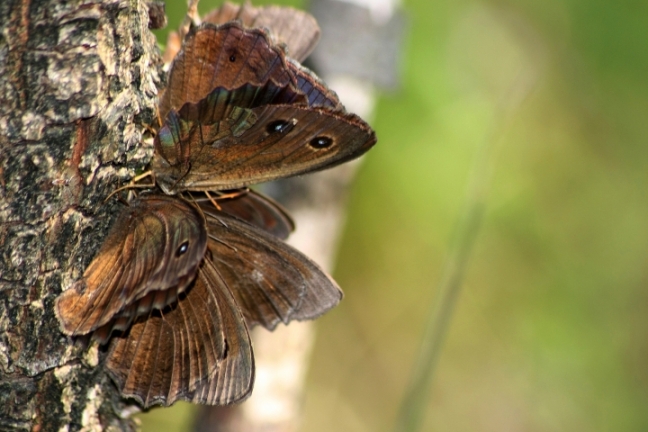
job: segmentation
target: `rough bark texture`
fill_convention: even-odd
[[[81,276],[103,238],[120,205],[115,199],[102,204],[110,192],[128,180],[148,163],[153,151],[151,140],[144,140],[146,127],[154,118],[156,87],[159,81],[159,55],[155,40],[148,28],[147,6],[139,0],[126,1],[2,0],[0,4],[0,430],[49,431],[132,430],[134,425],[120,415],[123,407],[116,389],[98,365],[101,353],[97,349],[85,350],[61,334],[53,307],[55,298]]]

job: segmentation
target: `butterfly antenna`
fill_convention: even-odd
[[[186,201],[191,202],[194,206],[200,213],[203,217],[204,220],[206,220],[206,217],[204,213],[202,208],[201,208],[199,203],[194,195],[190,193],[186,193],[188,194],[182,194],[182,198]],[[178,298],[179,300],[180,295],[179,293]]]

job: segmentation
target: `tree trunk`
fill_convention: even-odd
[[[88,351],[61,334],[53,307],[55,298],[81,276],[95,253],[120,206],[114,198],[104,205],[103,200],[118,186],[125,183],[147,164],[153,152],[152,139],[144,139],[146,127],[154,118],[160,59],[155,39],[149,30],[148,7],[140,0],[107,0],[102,2],[49,0],[1,0],[0,9],[0,430],[47,431],[133,430],[133,423],[121,416],[125,407],[116,388],[98,366],[101,353],[95,348]]]

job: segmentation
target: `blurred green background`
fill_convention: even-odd
[[[648,2],[587,0],[457,1],[406,0],[403,5],[410,19],[409,34],[403,49],[403,81],[400,91],[381,95],[373,121],[380,143],[367,155],[353,190],[335,276],[347,295],[341,305],[318,321],[318,334],[305,397],[303,431],[388,431],[392,429],[421,341],[422,331],[465,200],[478,149],[486,143],[497,143],[497,155],[484,219],[466,272],[463,287],[430,392],[423,431],[648,431],[648,222]],[[193,406],[181,404],[142,415],[145,430],[188,430]],[[171,30],[176,28],[185,10],[184,1],[167,2]],[[201,0],[203,13],[220,3]],[[307,7],[300,2],[274,1],[278,3]]]

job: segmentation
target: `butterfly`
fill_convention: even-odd
[[[155,139],[156,152],[151,167],[161,188],[169,195],[188,190],[197,191],[231,189],[332,167],[361,155],[375,144],[376,138],[371,128],[358,117],[345,111],[335,94],[308,70],[289,60],[263,29],[246,29],[237,21],[217,26],[205,23],[190,32],[169,73],[169,86],[161,97],[159,113],[167,118]]]
[[[267,216],[259,226],[249,217],[250,213],[237,211],[250,205],[249,197],[238,197],[232,200],[245,202],[218,209],[208,200],[199,204],[205,215],[208,235],[206,253],[193,285],[180,296],[177,302],[139,317],[124,335],[113,338],[106,362],[106,368],[125,396],[133,397],[146,407],[158,403],[168,405],[179,399],[215,405],[231,403],[243,399],[251,392],[254,375],[254,362],[248,328],[257,324],[273,330],[278,323],[315,318],[338,303],[343,294],[333,280],[308,258],[267,231],[268,225],[283,225],[283,214],[276,220]],[[278,214],[272,203],[252,204],[268,214]],[[260,196],[252,196],[254,200],[265,200]]]
[[[150,165],[161,192],[143,193],[124,209],[81,279],[57,299],[56,310],[63,332],[71,336],[89,334],[102,343],[110,342],[105,365],[124,396],[133,397],[146,407],[156,404],[168,405],[179,399],[210,404],[227,404],[244,399],[251,391],[254,375],[254,362],[248,328],[257,324],[272,330],[280,323],[315,318],[336,305],[343,295],[337,284],[310,259],[281,241],[295,228],[291,219],[279,205],[245,187],[251,184],[328,168],[365,153],[376,141],[375,134],[360,117],[347,113],[337,97],[319,78],[286,55],[286,46],[294,46],[300,59],[310,51],[319,32],[308,31],[303,44],[290,44],[294,30],[278,31],[274,37],[266,30],[248,27],[263,20],[264,13],[244,5],[236,13],[241,20],[221,24],[205,23],[189,31],[169,71],[169,85],[160,96],[159,109],[164,121],[155,138],[155,154]],[[232,14],[232,9],[211,16],[215,22]]]

